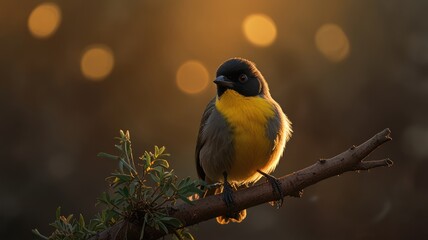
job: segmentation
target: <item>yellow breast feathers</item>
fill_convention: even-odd
[[[247,183],[257,181],[261,175],[256,172],[259,169],[263,169],[270,159],[272,150],[270,141],[267,136],[267,129],[268,120],[275,116],[274,106],[267,100],[258,96],[254,97],[245,97],[232,90],[226,90],[216,102],[216,108],[225,118],[232,130],[233,134],[233,144],[235,156],[230,170],[228,173],[230,181],[237,183]]]

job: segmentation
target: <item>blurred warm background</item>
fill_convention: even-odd
[[[333,156],[354,144],[358,144],[386,127],[392,128],[393,140],[377,151],[371,158],[389,157],[395,161],[393,168],[373,170],[369,173],[347,174],[323,182],[307,189],[302,199],[287,199],[284,207],[278,211],[266,204],[249,210],[248,220],[241,224],[218,225],[212,220],[193,227],[193,232],[198,239],[412,239],[427,237],[428,202],[428,40],[427,1],[365,0],[209,1],[188,0],[180,1],[95,0],[89,1],[24,1],[0,0],[0,130],[1,134],[0,197],[0,235],[2,239],[32,239],[31,229],[37,226],[43,234],[52,230],[47,224],[53,220],[56,207],[61,205],[64,213],[83,213],[87,218],[96,212],[95,199],[107,186],[103,179],[117,166],[115,162],[95,157],[99,151],[114,152],[113,139],[120,129],[130,129],[136,154],[157,145],[165,145],[171,154],[171,164],[179,175],[196,177],[193,154],[200,118],[206,104],[215,94],[213,80],[216,68],[227,58],[239,56],[255,61],[270,84],[271,94],[281,105],[293,123],[294,135],[275,174],[281,176],[304,167],[319,159]]]

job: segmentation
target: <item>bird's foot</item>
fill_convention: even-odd
[[[239,212],[234,211],[235,207],[235,203],[233,197],[233,188],[231,184],[227,181],[227,173],[225,172],[222,174],[224,175],[223,192],[222,196],[225,203],[227,207],[227,212],[225,217],[227,218],[231,218],[238,219],[239,217]]]
[[[278,209],[283,205],[283,198],[285,197],[281,187],[281,184],[279,180],[275,177],[269,174],[265,173],[260,170],[257,170],[258,172],[264,176],[267,180],[267,181],[271,183],[273,190],[274,195],[275,195],[277,200],[272,202],[270,202],[270,204]]]

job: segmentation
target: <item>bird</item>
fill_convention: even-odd
[[[234,212],[233,190],[257,182],[263,175],[271,183],[275,194],[282,203],[283,195],[278,180],[270,174],[274,171],[284,151],[286,143],[290,138],[292,134],[291,122],[284,113],[281,107],[271,96],[267,82],[254,63],[244,58],[235,57],[227,60],[220,65],[216,72],[215,84],[217,88],[217,94],[207,105],[203,113],[198,134],[195,154],[197,175],[208,184],[219,184],[223,186],[212,190],[206,190],[206,195],[223,194],[223,200],[227,206],[228,212],[225,216],[216,217],[217,223],[226,224],[230,222],[240,222],[246,218],[246,210]]]

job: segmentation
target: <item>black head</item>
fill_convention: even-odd
[[[230,89],[235,91],[244,96],[252,96],[263,95],[268,96],[269,94],[268,86],[264,78],[260,72],[256,67],[255,64],[248,60],[240,58],[232,58],[223,63],[218,69],[216,74],[216,78],[214,82],[217,86],[217,93],[219,97],[227,90]]]

